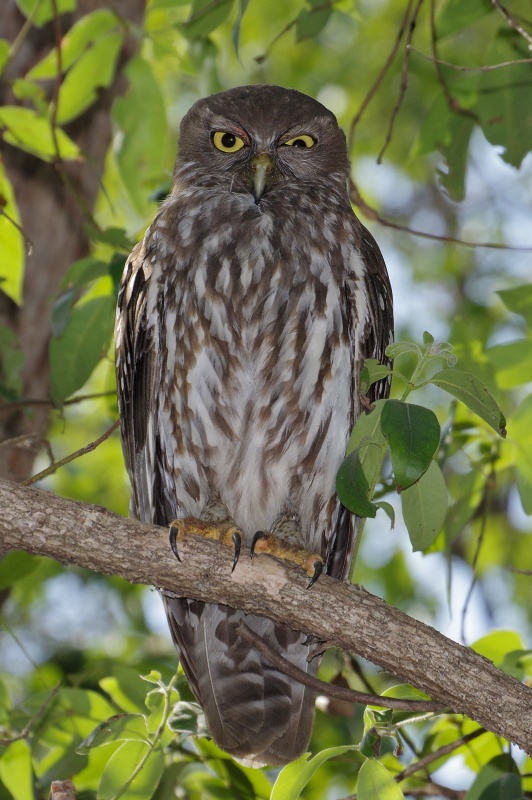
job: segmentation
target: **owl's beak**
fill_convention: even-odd
[[[252,159],[250,166],[251,170],[251,175],[252,191],[257,204],[260,200],[268,183],[268,178],[273,170],[273,163],[271,157],[264,152]]]

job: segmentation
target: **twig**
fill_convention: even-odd
[[[9,223],[13,225],[23,238],[27,254],[31,255],[33,248],[33,244],[30,238],[26,234],[22,226],[2,208],[0,206],[0,214],[6,218]],[[1,199],[5,204],[5,197]]]
[[[518,59],[510,61],[502,62],[496,64],[473,67],[455,64],[427,54],[409,45],[411,52],[426,60],[457,71],[468,72],[487,72],[509,67],[516,65],[532,64],[532,59]]]
[[[500,0],[491,0],[492,4],[502,15],[509,26],[518,33],[532,46],[532,35],[528,33],[500,2]]]
[[[474,120],[474,122],[478,122],[478,117],[471,111],[463,108],[455,97],[452,95],[440,65],[438,50],[438,41],[436,25],[436,5],[435,0],[431,0],[430,20],[431,38],[431,43],[433,55],[433,61],[435,68],[437,79],[441,86],[449,108],[454,113],[458,113]]]
[[[410,55],[409,44],[411,44],[415,29],[418,15],[422,4],[424,0],[418,0],[417,4],[408,26],[408,31],[406,45],[401,70],[401,77],[399,95],[391,114],[385,141],[377,157],[377,163],[381,163],[385,152],[392,138],[395,121],[403,102],[406,93],[408,82],[408,68],[410,60]]]
[[[388,697],[360,692],[351,689],[328,683],[308,674],[294,665],[274,650],[258,635],[241,621],[236,628],[236,633],[257,649],[259,653],[285,674],[319,693],[344,701],[375,705],[396,710],[420,712],[441,712],[445,710],[439,703],[433,701],[415,700]]]
[[[474,242],[445,235],[440,235],[413,229],[408,226],[397,223],[382,217],[377,210],[364,201],[356,184],[352,177],[350,177],[349,184],[349,190],[351,202],[359,208],[365,216],[377,222],[386,227],[405,232],[415,236],[432,240],[455,244],[471,248],[485,248],[505,250],[516,252],[528,252],[532,251],[532,245],[528,247],[518,247],[498,243],[486,242]]]
[[[0,412],[7,410],[9,411],[30,406],[47,406],[54,407],[55,403],[51,399],[45,398],[37,398],[35,399],[28,399],[10,402],[0,406]],[[109,391],[79,395],[64,401],[63,406],[78,404],[87,400],[97,399],[105,397],[110,397],[116,394],[114,390],[109,390]]]
[[[104,441],[118,428],[120,421],[116,420],[98,439],[83,447],[59,461],[54,463],[47,468],[22,482],[22,485],[28,486],[35,483],[53,473],[59,468],[83,455],[93,451]]]
[[[394,779],[399,782],[409,777],[417,772],[426,769],[432,763],[442,757],[451,753],[487,732],[484,728],[479,728],[447,744],[428,754],[418,761],[410,765],[400,772],[395,775]]]
[[[0,738],[0,745],[5,746],[27,737],[36,721],[41,718],[58,692],[61,686],[60,682],[53,689],[39,709],[28,721],[20,733],[10,737]]]
[[[391,50],[384,64],[372,85],[365,96],[356,114],[351,122],[347,139],[349,152],[351,150],[354,140],[355,131],[358,124],[366,109],[375,95],[394,59],[407,26],[410,16],[410,12],[413,0],[408,0],[408,3]]]

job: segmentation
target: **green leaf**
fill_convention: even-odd
[[[438,372],[430,379],[432,383],[463,402],[466,406],[487,423],[504,438],[506,434],[506,421],[497,403],[481,380],[472,374],[455,369],[445,369]]]
[[[4,325],[0,324],[0,360],[1,374],[0,391],[5,398],[13,400],[20,397],[23,389],[22,372],[24,361],[24,355],[17,336],[12,329]]]
[[[32,24],[37,27],[41,27],[54,18],[55,12],[53,0],[16,0],[17,4],[20,9],[27,17],[31,17]],[[66,12],[75,10],[76,6],[76,0],[57,0],[56,5],[58,14],[60,15]]]
[[[342,463],[336,477],[336,491],[342,504],[352,512],[362,517],[375,518],[377,511],[377,506],[370,501],[372,490],[366,477],[363,465],[363,458],[367,464],[370,460],[372,464],[382,464],[384,453],[383,449],[370,440],[364,440],[364,442],[347,456]]]
[[[233,0],[194,0],[189,18],[181,27],[186,37],[190,39],[204,38],[225,21],[231,12],[233,5]]]
[[[98,800],[112,800],[116,797],[123,796],[125,800],[151,800],[164,771],[164,754],[162,749],[157,747],[150,753],[150,747],[143,742],[127,741],[116,750],[107,763],[99,783],[97,796]],[[138,769],[137,775],[132,777]]]
[[[132,713],[145,710],[145,704],[146,686],[136,670],[119,663],[113,663],[113,675],[105,677],[99,681],[99,685],[111,698],[117,706],[127,712]]]
[[[40,558],[19,550],[13,550],[6,553],[0,560],[0,589],[4,589],[31,574],[40,565]]]
[[[109,263],[92,257],[87,257],[72,263],[62,278],[59,287],[60,290],[69,290],[82,287],[94,280],[108,274],[109,270]]]
[[[421,360],[423,354],[421,349],[418,344],[406,341],[399,341],[391,344],[386,347],[385,354],[392,360],[405,353],[413,353],[417,355],[419,360]]]
[[[386,378],[392,374],[391,369],[385,365],[381,364],[377,359],[366,359],[364,362],[364,366],[360,376],[360,390],[362,394],[366,394],[371,385],[380,380]]]
[[[61,62],[63,73],[70,69],[87,48],[106,33],[121,27],[121,22],[119,18],[112,10],[100,9],[83,16],[71,27],[61,42]],[[33,79],[54,79],[57,72],[57,52],[55,47],[27,73],[26,77]]]
[[[465,800],[522,800],[523,797],[519,769],[509,754],[504,753],[496,756],[482,767],[466,795]]]
[[[516,481],[523,507],[526,514],[532,514],[532,395],[528,395],[516,410],[510,419],[510,439],[516,472]]]
[[[310,38],[315,38],[321,32],[328,22],[331,15],[331,6],[324,7],[321,1],[315,8],[305,9],[301,10],[296,20],[296,41],[300,42]]]
[[[447,0],[437,17],[436,31],[439,39],[454,33],[460,33],[467,26],[493,11],[494,7],[489,0],[467,0],[467,3],[462,0]]]
[[[164,168],[167,143],[167,124],[165,103],[159,86],[148,63],[139,56],[129,62],[125,70],[129,85],[126,96],[115,101],[113,109],[113,117],[117,125],[124,133],[116,150],[117,165],[123,182],[136,209],[141,212],[145,210],[150,201],[146,183],[153,189],[153,184],[159,180]]]
[[[0,76],[1,76],[9,59],[10,49],[10,43],[5,39],[0,39]]]
[[[27,800],[34,797],[33,786],[33,772],[31,754],[30,749],[26,741],[20,740],[9,745],[2,753],[0,759],[0,779],[7,790],[11,793],[13,800]]]
[[[496,374],[497,384],[501,389],[512,389],[529,382],[532,374],[532,341],[523,339],[491,347],[486,350],[486,355]]]
[[[530,132],[532,124],[532,77],[529,64],[515,64],[508,68],[482,72],[480,76],[478,98],[474,110],[481,123],[482,130],[489,143],[504,147],[502,158],[518,169],[530,149]],[[525,44],[517,34],[509,35],[509,30],[502,30],[498,35],[485,56],[485,63],[490,64],[528,58],[530,54]]]
[[[501,665],[507,653],[511,651],[523,650],[525,644],[519,634],[514,631],[504,630],[496,630],[479,639],[470,646],[476,652],[492,661],[497,666]]]
[[[301,758],[285,767],[281,770],[273,787],[270,800],[296,800],[315,772],[326,760],[341,755],[349,751],[357,751],[359,747],[352,745],[324,749],[312,758],[308,759],[309,754],[305,754]]]
[[[503,302],[509,310],[524,317],[529,327],[532,327],[532,284],[526,284],[509,289],[501,290],[497,292]]]
[[[399,786],[385,767],[377,760],[370,758],[364,762],[359,771],[357,785],[357,794],[358,800],[404,800],[404,796]]]
[[[50,122],[47,118],[40,116],[32,109],[15,106],[0,107],[0,125],[7,129],[2,133],[5,141],[46,161],[52,161],[56,159],[57,155]],[[59,155],[64,160],[76,160],[80,158],[80,151],[78,147],[59,127],[55,131]]]
[[[145,717],[139,714],[122,714],[114,716],[99,724],[83,741],[77,748],[77,752],[81,754],[87,754],[91,749],[120,741],[142,741],[148,744],[148,734]]]
[[[51,395],[55,404],[60,407],[65,399],[83,386],[90,376],[98,363],[109,347],[114,321],[114,300],[107,296],[99,296],[73,308],[70,320],[64,333],[60,338],[53,338],[50,343]]]
[[[402,511],[404,519],[414,551],[425,550],[434,542],[444,522],[447,509],[448,500],[446,484],[438,464],[433,461],[419,480],[409,487],[401,492]]]
[[[519,649],[513,650],[506,653],[500,667],[505,673],[520,681],[529,680],[532,675],[532,650]]]
[[[409,486],[419,479],[427,469],[438,447],[440,438],[440,426],[434,413],[426,408],[396,400],[387,400],[383,408],[381,419],[382,430],[388,441],[390,447],[392,463],[396,485],[400,491]]]
[[[169,727],[176,733],[189,733],[204,737],[207,733],[204,711],[199,704],[192,702],[180,701],[174,707],[168,722]]]
[[[231,38],[235,52],[238,57],[239,49],[240,33],[242,20],[245,13],[249,4],[249,0],[238,0],[238,14],[232,29]]]
[[[82,55],[68,72],[61,88],[57,113],[57,124],[65,124],[76,118],[94,103],[98,95],[98,89],[108,87],[112,83],[116,70],[117,61],[125,35],[121,32],[110,32],[100,39]]]
[[[447,191],[452,199],[459,202],[465,198],[465,181],[469,150],[469,144],[475,125],[474,121],[470,116],[454,113],[449,121],[448,134],[448,142],[440,145],[439,149],[443,156],[447,167],[447,171],[438,170],[438,174],[441,184]]]
[[[0,163],[0,209],[4,213],[0,213],[0,289],[19,305],[22,299],[22,289],[25,259],[24,250],[24,239],[20,229],[21,219],[12,187],[1,162]]]

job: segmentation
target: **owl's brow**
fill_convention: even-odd
[[[250,146],[251,139],[248,133],[242,126],[231,120],[227,120],[226,124],[221,124],[216,126],[212,126],[211,132],[222,130],[228,130],[226,131],[236,135],[243,139],[246,144]]]

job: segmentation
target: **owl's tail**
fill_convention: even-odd
[[[272,647],[301,669],[315,675],[320,659],[307,662],[309,647],[304,644],[305,636],[273,622],[220,605],[205,604],[198,601],[169,597],[162,594],[173,639],[190,686],[204,711],[208,729],[216,744],[246,766],[256,767],[285,765],[301,756],[307,749],[314,720],[314,692],[279,671],[237,635],[236,628],[241,619]]]

